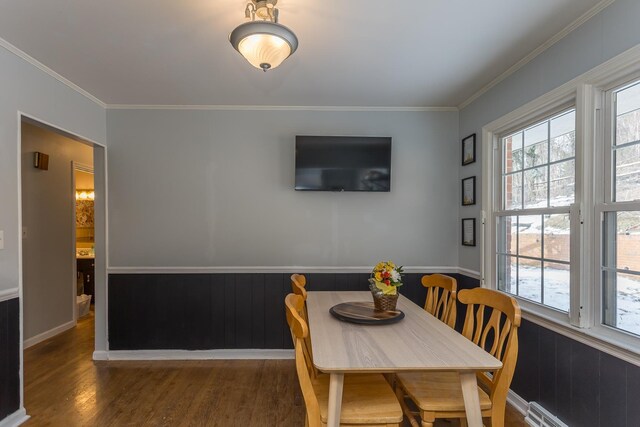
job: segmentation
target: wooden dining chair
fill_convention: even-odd
[[[294,294],[303,296],[303,297],[306,302],[307,292],[305,288],[306,284],[306,277],[301,274],[292,274],[290,278],[292,291]]]
[[[521,320],[521,311],[515,299],[503,293],[483,288],[476,288],[471,290],[461,290],[458,294],[458,299],[467,306],[465,321],[462,334],[502,362],[502,368],[491,373],[481,372],[477,374],[480,404],[483,417],[489,417],[492,427],[504,427],[506,399],[517,361],[518,347],[518,330]],[[413,426],[418,426],[404,400],[406,394],[418,408],[423,427],[432,427],[436,418],[460,418],[464,426],[466,421],[465,408],[458,372],[436,372],[434,373],[403,373],[397,374],[396,392]]]
[[[392,389],[381,374],[349,374],[344,377],[343,394],[340,421],[341,426],[371,426],[388,427],[393,426],[400,427],[403,417],[402,410]],[[295,338],[295,357],[296,369],[306,408],[306,415],[305,426],[312,427],[326,427],[328,416],[329,384],[329,375],[321,374],[314,378],[311,376],[309,367],[312,363],[310,355],[305,349],[304,339],[309,333],[308,325],[303,318],[302,311],[305,302],[300,295],[289,294],[285,299],[287,321]]]
[[[304,320],[308,325],[308,319],[306,307],[307,292],[305,288],[306,284],[306,277],[301,274],[294,274],[290,276],[292,292],[297,295],[300,295],[305,303],[303,304],[302,315]],[[313,360],[313,355],[311,343],[311,339],[310,334],[308,334],[304,339],[305,350],[309,355],[311,360]],[[318,372],[314,365],[311,363],[312,376],[317,376]],[[295,344],[295,337],[292,336]]]
[[[422,285],[427,289],[427,295],[424,308],[425,310],[452,328],[455,328],[457,309],[456,297],[457,293],[457,281],[452,277],[440,274],[424,275],[421,280]]]

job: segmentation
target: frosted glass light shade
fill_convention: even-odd
[[[287,42],[280,37],[269,34],[252,34],[241,40],[238,47],[238,51],[247,59],[250,64],[259,69],[270,69],[278,66],[291,54],[291,49]]]
[[[294,33],[286,27],[279,24],[267,21],[253,21],[241,25],[234,30],[230,36],[230,41],[235,49],[256,68],[266,71],[277,67],[297,49],[298,41]]]

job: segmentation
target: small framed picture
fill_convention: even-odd
[[[476,135],[475,133],[462,139],[462,166],[466,165],[476,162]]]
[[[462,221],[462,246],[476,246],[476,218],[464,218],[460,221]]]
[[[476,178],[477,177],[473,176],[468,178],[462,179],[462,205],[465,206],[476,205]]]

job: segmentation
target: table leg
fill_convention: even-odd
[[[482,427],[482,420],[481,411],[477,386],[476,372],[461,372],[459,374],[467,418],[469,427]]]
[[[328,418],[327,427],[340,427],[340,417],[342,400],[343,388],[344,374],[338,373],[330,373],[330,380],[329,394],[328,407]]]

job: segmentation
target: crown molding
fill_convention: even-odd
[[[72,82],[37,60],[4,39],[0,37],[0,46],[15,55],[52,77],[78,93],[84,96],[104,109],[108,105],[93,95]]]
[[[226,111],[316,111],[339,112],[458,112],[458,107],[427,107],[395,106],[298,106],[276,105],[153,105],[121,104],[107,104],[106,108],[112,110],[203,110]]]
[[[612,4],[616,0],[602,0],[586,12],[544,43],[513,65],[497,77],[476,92],[470,97],[458,105],[458,110],[462,110],[468,106],[491,89],[503,81],[561,40],[577,28],[586,22]]]

